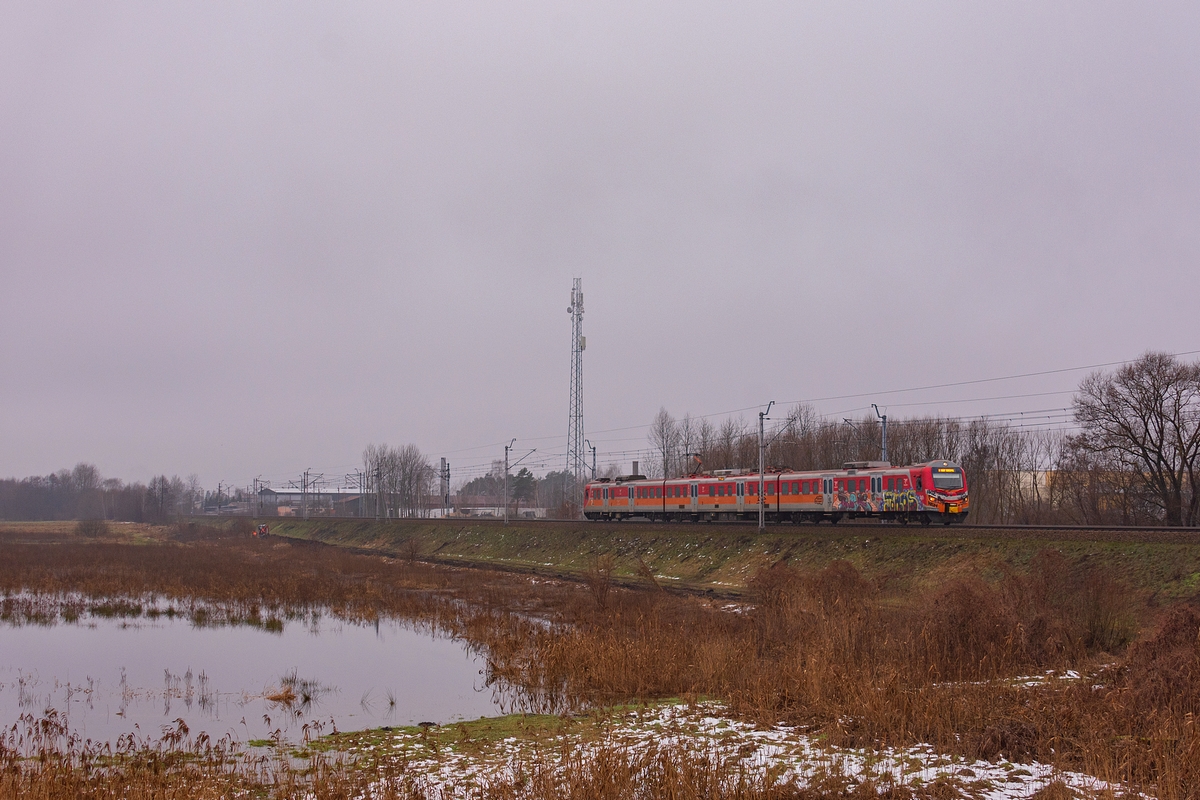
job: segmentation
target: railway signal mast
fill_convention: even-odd
[[[582,355],[586,345],[582,324],[584,310],[581,278],[574,278],[571,296],[571,301],[567,311],[572,320],[572,335],[569,426],[567,448],[567,470],[573,477],[571,500],[576,509],[582,509],[582,489],[584,484],[587,465],[584,431],[583,404],[583,374]]]

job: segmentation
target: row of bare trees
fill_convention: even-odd
[[[1111,373],[1097,372],[1084,379],[1074,400],[1074,431],[1040,429],[990,420],[925,417],[890,420],[888,427],[888,453],[891,463],[910,464],[945,458],[961,463],[971,484],[973,520],[985,523],[1163,524],[1192,526],[1200,523],[1200,475],[1200,364],[1188,364],[1162,353],[1149,353]],[[644,469],[649,475],[674,477],[700,470],[755,469],[758,462],[758,431],[743,419],[726,419],[718,425],[705,418],[675,417],[662,408],[652,423],[648,437],[655,458]],[[784,419],[766,434],[766,464],[797,469],[829,469],[848,462],[881,459],[881,424],[874,414],[849,423],[821,418],[810,405],[791,408]]]
[[[104,478],[95,465],[80,462],[72,470],[65,469],[43,476],[0,480],[0,519],[19,520],[92,519],[156,522],[177,516],[190,514],[202,509],[206,496],[195,474],[183,480],[177,476],[156,475],[147,485],[139,482],[126,483],[116,478]]]
[[[437,472],[428,459],[415,444],[407,444],[400,447],[390,447],[385,444],[370,444],[363,451],[363,471],[366,477],[367,492],[375,506],[375,516],[384,518],[407,517],[422,517],[427,515]]]

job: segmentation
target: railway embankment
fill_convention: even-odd
[[[506,526],[497,520],[404,520],[382,521],[280,518],[268,520],[272,534],[403,558],[582,579],[603,568],[615,582],[723,594],[740,594],[760,569],[781,561],[803,570],[820,569],[835,559],[850,561],[863,576],[885,589],[902,590],[940,583],[962,574],[1001,578],[1009,571],[1024,572],[1041,552],[1056,551],[1068,566],[1099,569],[1152,601],[1200,600],[1200,533],[1179,531],[1090,531],[1083,529],[925,528],[873,525],[847,526],[771,526],[761,535],[754,526],[707,524],[698,525],[515,520]]]

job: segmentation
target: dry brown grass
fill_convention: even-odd
[[[1026,573],[1006,572],[996,581],[968,568],[902,596],[884,592],[842,561],[808,574],[779,563],[754,577],[747,605],[735,614],[704,598],[621,589],[602,581],[611,564],[598,565],[584,585],[365,556],[317,545],[226,538],[224,533],[185,528],[175,534],[189,543],[147,548],[110,544],[4,545],[0,566],[0,590],[37,593],[76,592],[96,599],[150,594],[222,604],[249,615],[254,608],[326,608],[354,620],[388,614],[426,621],[470,640],[488,654],[489,678],[527,688],[541,708],[566,709],[669,697],[718,697],[749,718],[813,725],[837,744],[908,744],[926,740],[945,752],[983,758],[1034,759],[1128,783],[1166,800],[1200,797],[1200,736],[1194,721],[1200,702],[1200,612],[1184,605],[1168,610],[1129,647],[1145,614],[1117,576],[1043,552]],[[617,753],[612,770],[601,775],[580,768],[564,786],[528,784],[521,796],[634,797]],[[637,774],[661,774],[661,790],[679,796],[724,796],[682,752]],[[281,773],[269,777],[280,797],[300,784],[326,781],[327,796],[351,796],[364,785],[350,771],[328,762],[301,776]],[[200,767],[217,795],[245,779],[244,768],[232,777],[195,754],[169,767],[183,776]],[[45,781],[82,781],[83,763],[59,756],[39,760]],[[1078,669],[1088,677],[1026,686],[1010,679],[1051,669]],[[732,796],[771,797],[765,784],[747,784]],[[32,780],[8,758],[4,781]],[[195,797],[211,790],[197,782]]]

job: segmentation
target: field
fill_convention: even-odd
[[[0,794],[30,796],[304,796],[421,796],[445,791],[475,764],[504,764],[462,796],[1016,797],[1145,794],[1170,800],[1200,796],[1200,610],[1197,605],[1200,546],[1182,536],[1100,541],[1062,532],[1016,538],[955,531],[783,529],[758,538],[752,529],[696,526],[476,525],[278,521],[266,540],[250,539],[242,527],[212,528],[196,524],[78,539],[71,530],[0,529],[0,588],[8,623],[53,622],[67,593],[97,602],[155,595],[237,624],[316,607],[349,619],[411,618],[464,639],[488,655],[488,680],[524,688],[532,716],[439,729],[327,735],[293,749],[190,741],[184,731],[164,742],[141,742],[121,754],[89,750],[45,718],[15,725],[4,741]],[[811,774],[769,760],[789,747],[826,766]],[[670,736],[635,737],[665,712],[677,726]],[[903,764],[902,775],[851,766]],[[1089,789],[1074,776],[1094,776]]]

